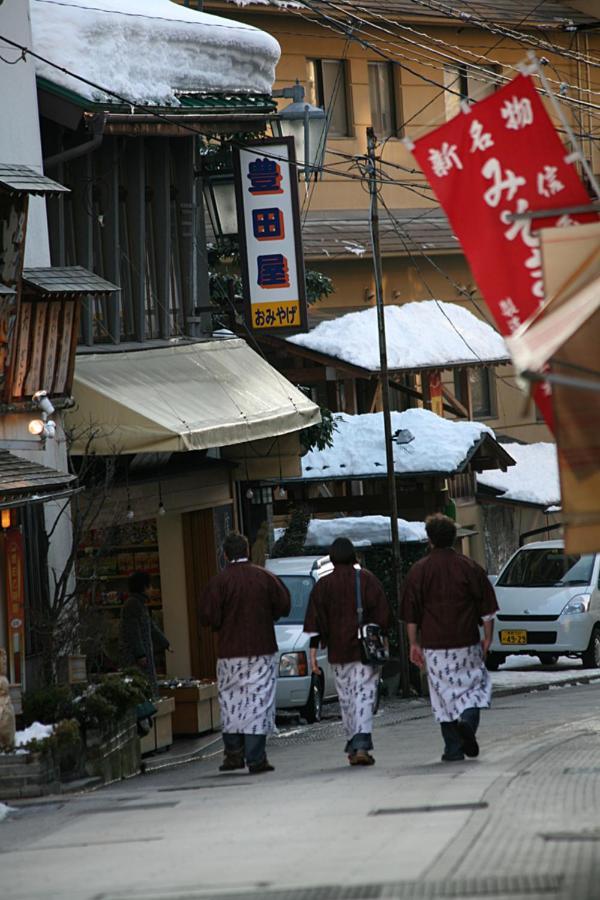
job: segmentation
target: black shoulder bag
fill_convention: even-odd
[[[363,624],[363,614],[360,575],[360,569],[355,569],[356,598],[358,625],[358,637],[361,653],[361,660],[363,664],[376,666],[384,664],[389,658],[389,650],[380,626],[373,623]]]

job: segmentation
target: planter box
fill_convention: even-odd
[[[137,720],[133,714],[119,721],[111,731],[88,730],[85,736],[85,770],[87,775],[99,777],[106,782],[122,779],[140,772],[140,743],[137,731]]]
[[[174,699],[175,707],[173,718],[173,734],[178,735],[198,734],[220,729],[220,719],[217,695],[217,683],[210,683],[190,686],[173,688],[161,687],[161,695]]]
[[[175,709],[175,700],[171,697],[162,697],[161,699],[154,701],[157,708],[157,712],[152,718],[152,728],[150,732],[140,739],[140,746],[142,755],[170,747],[173,740],[172,716]]]
[[[34,753],[32,754],[0,754],[0,801],[14,799],[38,797],[60,791],[60,773],[51,753],[44,754]]]

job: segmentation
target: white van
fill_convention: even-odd
[[[600,668],[600,554],[586,554],[566,553],[561,540],[530,543],[520,548],[506,563],[494,583],[499,609],[495,619],[494,634],[486,666],[493,670],[503,663],[508,654],[526,654],[538,656],[542,663],[554,664],[560,655],[581,657],[585,668]]]
[[[280,657],[276,696],[276,707],[281,710],[296,711],[310,723],[320,720],[323,700],[337,697],[332,669],[327,658],[327,651],[319,648],[317,657],[321,673],[320,677],[313,676],[310,670],[309,636],[303,632],[303,624],[310,594],[317,580],[333,571],[333,566],[328,556],[302,556],[268,559],[264,565],[285,584],[291,595],[291,613],[274,624]]]

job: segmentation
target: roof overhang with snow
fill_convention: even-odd
[[[110,133],[129,133],[134,122],[139,133],[177,133],[174,129],[211,123],[220,122],[222,131],[238,130],[242,124],[253,125],[274,110],[270,94],[280,50],[276,39],[252,26],[200,12],[166,0],[129,0],[126,11],[119,0],[31,0],[33,46],[40,58],[36,64],[42,114],[71,128],[76,128],[84,111],[107,111],[106,130]]]
[[[508,443],[499,445],[515,460],[515,464],[508,472],[497,469],[491,469],[477,476],[478,497],[481,501],[532,507],[545,511],[549,509],[556,512],[561,502],[558,463],[556,445],[551,443],[539,442],[531,444]]]
[[[511,362],[503,338],[488,324],[457,304],[434,300],[412,302],[401,305],[389,305],[385,307],[386,334],[389,372],[394,374],[489,365],[501,365]],[[264,342],[299,357],[309,359],[322,365],[340,368],[355,376],[369,378],[379,373],[377,310],[372,307],[358,312],[350,312],[320,323],[308,333],[298,334],[285,339],[268,336],[261,338]]]
[[[394,444],[394,462],[396,479],[413,479],[417,477],[448,477],[467,471],[484,471],[490,469],[504,469],[515,464],[512,455],[497,442],[491,429],[481,423],[457,421],[442,418],[425,409],[412,409],[402,412],[392,412],[392,429],[397,438]],[[337,428],[333,436],[333,446],[322,450],[311,450],[302,459],[302,477],[294,480],[318,482],[338,480],[355,480],[382,479],[386,477],[386,458],[382,413],[354,415],[335,414]]]

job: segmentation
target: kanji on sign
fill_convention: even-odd
[[[286,257],[282,254],[271,254],[257,256],[257,267],[258,269],[257,282],[259,286],[266,289],[288,287],[290,283],[289,281],[288,264]]]
[[[283,193],[281,186],[282,177],[280,165],[274,160],[267,158],[258,158],[249,163],[247,176],[250,181],[251,185],[248,190],[253,195],[278,194]]]
[[[279,209],[275,207],[273,208],[257,209],[252,211],[252,219],[253,233],[255,238],[260,241],[275,240],[279,240],[285,237],[284,221],[283,212]]]
[[[440,148],[432,148],[429,152],[429,159],[434,172],[439,177],[445,177],[454,168],[462,169],[463,167],[460,159],[456,151],[456,145],[451,145],[447,143],[443,143]]]
[[[414,154],[446,212],[481,291],[502,333],[510,334],[536,312],[544,298],[541,252],[537,232],[539,228],[598,220],[595,212],[566,216],[553,215],[552,209],[590,204],[591,200],[544,107],[530,76],[520,75],[510,83],[414,143]],[[552,407],[548,394],[537,387],[534,396],[548,424],[552,424]],[[522,216],[528,212],[548,210],[548,215],[534,220]]]

